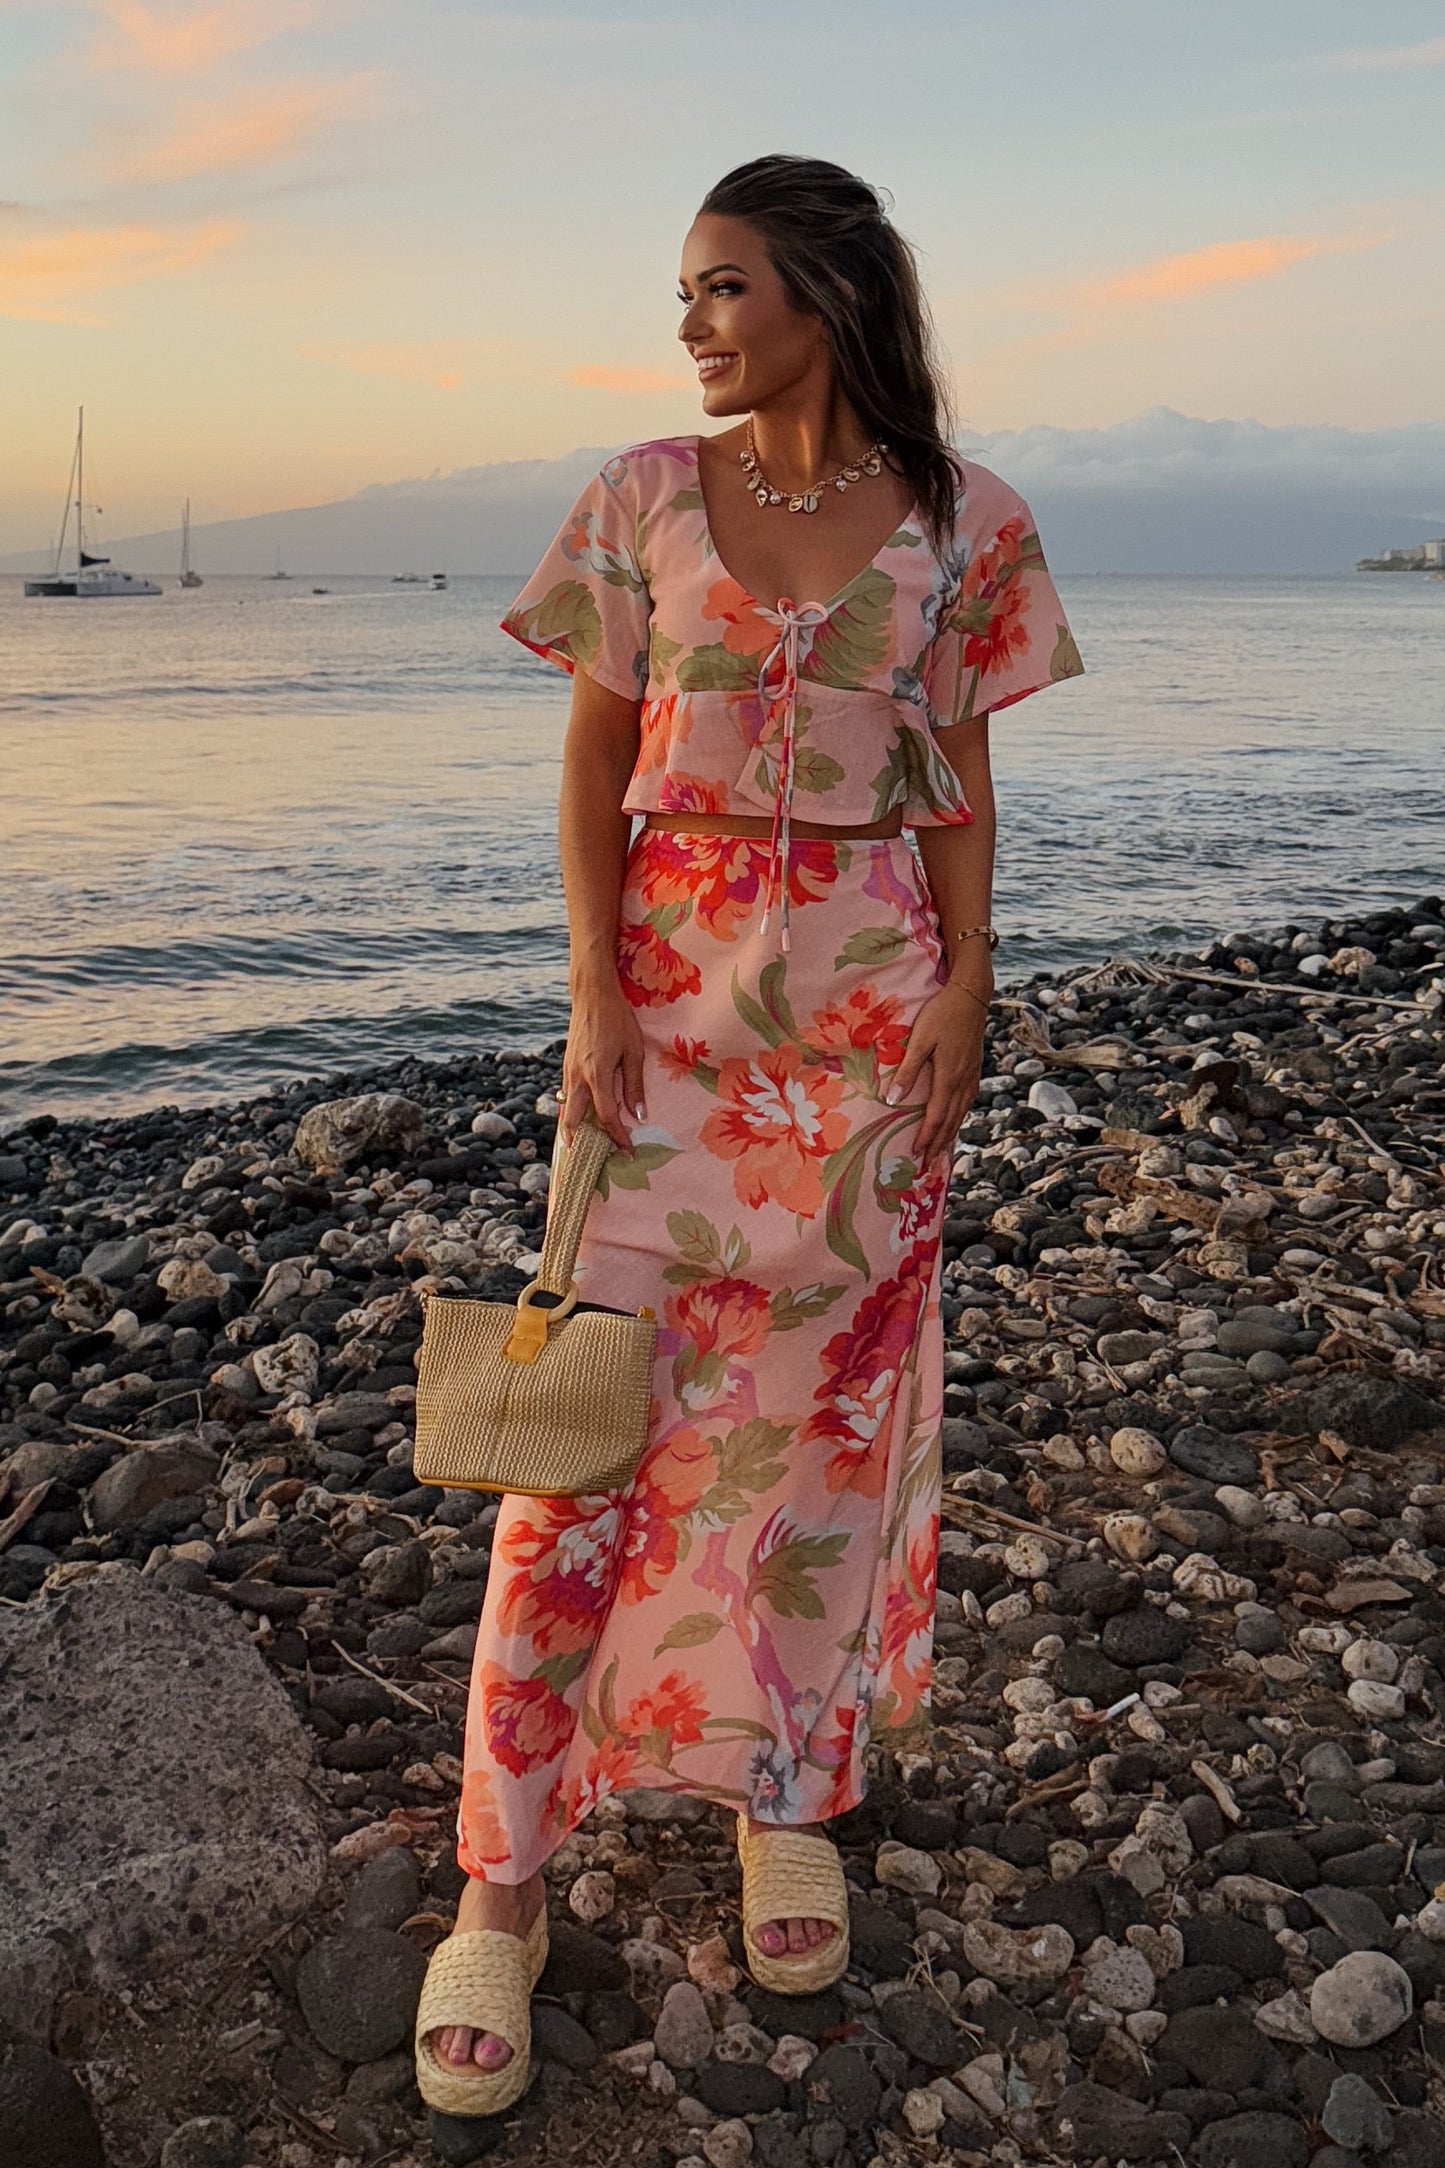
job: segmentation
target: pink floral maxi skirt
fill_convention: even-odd
[[[920,1168],[910,1154],[920,1103],[890,1109],[884,1095],[918,1010],[939,984],[942,948],[928,895],[908,843],[793,840],[790,952],[761,927],[769,851],[763,842],[642,830],[629,858],[619,942],[621,974],[645,1034],[647,1121],[591,1209],[579,1273],[584,1298],[657,1313],[659,1332],[650,1441],[634,1481],[623,1493],[502,1501],[468,1704],[459,1858],[468,1874],[509,1883],[525,1880],[601,1797],[638,1786],[697,1793],[776,1823],[810,1823],[843,1811],[862,1796],[865,1746],[913,1736],[927,1706],[937,1537],[942,1372],[938,1282],[946,1161]]]

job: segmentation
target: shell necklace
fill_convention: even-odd
[[[887,450],[886,442],[879,440],[835,473],[798,492],[780,490],[768,480],[759,463],[754,440],[753,421],[748,417],[746,448],[739,453],[746,486],[759,505],[764,507],[784,504],[791,513],[817,513],[822,493],[830,484],[841,493],[864,478],[876,476],[882,471],[882,456]]]

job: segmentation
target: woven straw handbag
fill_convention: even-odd
[[[579,1304],[574,1268],[590,1201],[613,1146],[603,1129],[587,1119],[567,1146],[559,1135],[540,1272],[513,1304],[426,1294],[418,1374],[414,1469],[420,1483],[548,1497],[619,1489],[632,1478],[647,1439],[656,1328],[652,1311],[630,1314]]]

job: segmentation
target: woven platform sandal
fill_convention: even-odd
[[[426,2104],[454,2117],[483,2117],[498,2114],[513,2104],[524,2091],[530,2073],[530,1998],[548,1956],[548,1935],[545,1905],[524,1938],[489,1929],[453,1934],[436,1946],[422,1988],[415,2029],[415,2052],[418,2088]],[[512,2047],[511,2059],[498,2070],[487,2073],[474,2063],[459,2066],[443,2061],[434,2050],[431,2035],[454,2025],[497,2035]]]
[[[838,1853],[833,1843],[817,1833],[783,1827],[758,1832],[740,1815],[737,1826],[739,1854],[743,1871],[742,1914],[743,1936],[749,1971],[759,1987],[786,1995],[813,1995],[834,1984],[846,1970],[849,1958],[849,1915],[846,1886]],[[816,1948],[790,1955],[770,1956],[755,1945],[754,1932],[766,1922],[792,1918],[817,1918],[833,1925],[836,1933]]]

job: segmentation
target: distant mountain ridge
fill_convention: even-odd
[[[270,573],[278,555],[290,573],[509,572],[538,557],[583,484],[615,447],[582,448],[559,459],[506,462],[458,470],[448,475],[369,485],[348,498],[202,525],[192,522],[192,560],[203,575]],[[174,529],[107,540],[107,552],[130,569],[168,569],[178,562],[178,532]],[[0,557],[0,571],[25,572],[50,563],[47,550]]]
[[[1373,431],[1197,418],[1158,408],[1106,428],[1079,430],[1049,426],[960,438],[962,449],[1002,474],[1027,496],[1054,568],[1061,573],[1347,572],[1364,555],[1445,528],[1445,422]],[[535,563],[588,477],[617,446],[592,446],[556,458],[501,462],[365,487],[345,499],[192,527],[193,560],[204,574],[270,572],[277,556],[291,573],[524,573]],[[178,534],[170,530],[117,538],[109,551],[131,570],[165,573],[177,564]],[[0,557],[0,573],[32,571],[49,564],[48,549]]]

